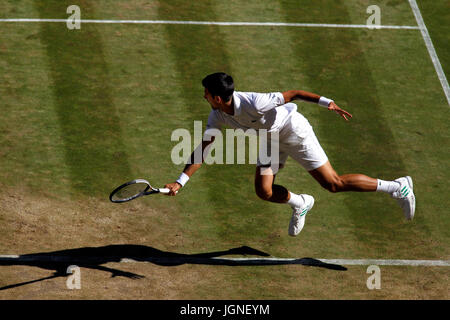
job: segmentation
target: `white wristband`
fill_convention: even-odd
[[[335,102],[332,100],[327,98],[322,96],[323,97],[320,97],[318,104],[321,106],[328,108],[328,107],[331,102]]]
[[[182,172],[180,176],[176,181],[178,183],[183,187],[184,187],[184,185],[188,182],[189,178],[189,176],[183,172]]]

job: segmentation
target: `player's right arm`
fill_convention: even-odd
[[[198,146],[192,153],[188,162],[183,170],[183,174],[187,175],[190,178],[202,165],[204,161],[205,149],[215,140],[213,135],[210,140],[203,140],[201,145]],[[184,186],[179,182],[174,182],[165,185],[164,187],[169,189],[170,191],[168,195],[175,196],[178,191]],[[196,157],[196,154],[201,151],[201,161],[198,163],[197,158],[200,160],[199,156]]]
[[[294,100],[302,100],[313,103],[319,104],[320,99],[325,98],[326,104],[328,102],[327,109],[333,111],[342,117],[347,121],[353,116],[350,113],[340,108],[334,101],[321,96],[317,94],[306,91],[300,90],[290,90],[282,93],[283,96],[286,103],[290,102]]]

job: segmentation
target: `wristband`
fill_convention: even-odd
[[[189,176],[183,172],[182,172],[180,176],[176,181],[178,183],[183,187],[184,187],[184,185],[188,182],[189,178]]]
[[[319,105],[324,107],[328,108],[328,107],[331,102],[335,102],[332,100],[327,98],[322,96],[322,98],[321,96],[318,102]]]

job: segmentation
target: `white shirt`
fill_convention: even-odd
[[[234,115],[230,115],[222,111],[217,109],[210,112],[207,123],[206,130],[211,129],[220,129],[224,126],[230,127],[236,129],[240,128],[245,131],[248,129],[254,129],[258,131],[260,129],[265,129],[269,132],[278,131],[285,125],[291,114],[297,110],[296,104],[292,103],[285,104],[284,98],[281,92],[265,93],[243,92],[234,91],[233,95],[234,111]],[[205,137],[210,135],[205,133]]]

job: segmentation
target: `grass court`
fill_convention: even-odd
[[[80,30],[69,30],[63,22],[0,22],[0,255],[42,255],[53,251],[71,257],[119,254],[125,259],[130,251],[149,256],[154,260],[126,263],[106,259],[92,268],[81,266],[82,290],[67,290],[65,276],[32,282],[53,275],[55,264],[0,263],[0,288],[30,282],[0,291],[0,299],[444,299],[449,299],[449,267],[381,266],[381,290],[368,290],[366,266],[346,266],[346,271],[295,264],[264,265],[233,265],[211,263],[210,256],[253,257],[256,251],[283,258],[449,260],[450,222],[449,213],[449,104],[419,29],[381,29],[324,27],[83,23]],[[354,115],[350,123],[316,105],[298,102],[298,110],[308,119],[337,173],[362,173],[389,181],[408,174],[413,178],[417,203],[416,218],[408,223],[394,200],[385,194],[328,193],[298,164],[290,158],[276,181],[296,193],[314,194],[316,202],[300,235],[292,239],[286,232],[291,215],[290,207],[260,201],[253,190],[254,165],[203,165],[177,197],[146,197],[121,205],[110,203],[107,196],[119,183],[143,177],[160,187],[177,179],[184,166],[171,163],[171,151],[177,142],[170,141],[172,131],[181,127],[193,132],[194,120],[202,120],[205,127],[210,108],[203,98],[202,77],[219,70],[233,75],[238,91],[268,92],[301,89],[333,98],[337,104]],[[82,19],[308,23],[321,24],[366,24],[368,5],[379,5],[382,25],[419,26],[408,0],[225,1],[78,0]],[[450,7],[446,0],[417,1],[445,74],[450,75]],[[67,19],[66,8],[75,2],[63,0],[3,0],[0,4],[0,19],[23,18],[46,19]]]

